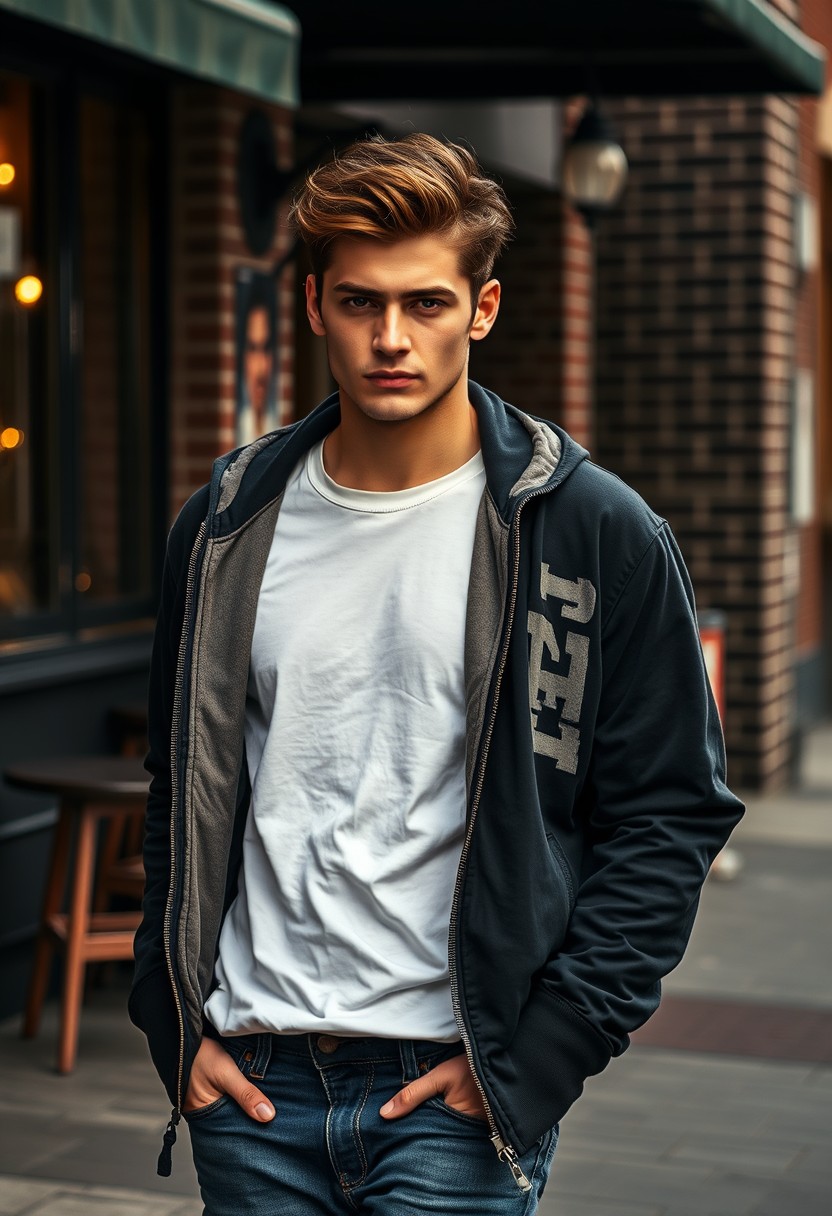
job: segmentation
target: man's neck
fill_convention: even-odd
[[[414,417],[400,421],[379,421],[368,417],[341,393],[341,423],[326,439],[324,450],[324,466],[329,476],[340,485],[361,490],[380,492],[397,491],[438,479],[467,463],[479,450],[480,444],[477,414],[466,397],[462,402],[445,399]]]

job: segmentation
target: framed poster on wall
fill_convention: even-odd
[[[236,326],[236,440],[238,444],[247,444],[278,427],[276,331],[277,309],[275,280],[272,274],[259,272],[249,267],[239,267],[236,276],[235,310]]]

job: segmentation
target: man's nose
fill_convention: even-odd
[[[410,341],[405,331],[404,320],[401,310],[397,308],[390,308],[384,310],[380,315],[377,329],[373,339],[373,348],[376,352],[389,355],[410,349]]]

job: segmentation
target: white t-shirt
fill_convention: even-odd
[[[238,893],[221,929],[215,988],[205,1006],[209,1019],[222,1034],[310,1031],[451,1041],[459,1034],[452,1011],[447,952],[450,910],[466,819],[464,645],[467,593],[477,512],[486,479],[481,454],[442,479],[393,493],[366,492],[340,487],[326,474],[320,443],[295,470],[286,488],[259,597],[250,663],[245,739],[252,789]]]

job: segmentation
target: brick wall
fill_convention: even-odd
[[[516,238],[494,270],[503,288],[499,320],[486,340],[472,345],[471,376],[525,411],[560,422],[580,443],[588,444],[591,433],[590,355],[591,305],[591,276],[590,249],[582,221],[557,194],[540,189],[507,187],[517,226]]]
[[[208,479],[213,458],[235,445],[235,271],[241,264],[268,271],[288,245],[284,203],[279,213],[275,248],[262,258],[253,257],[246,244],[238,210],[236,179],[238,134],[252,104],[267,111],[272,119],[280,167],[292,164],[292,129],[290,111],[250,100],[236,93],[210,86],[186,85],[177,90],[173,104],[172,226],[171,339],[171,513],[175,513],[188,496]],[[281,276],[278,298],[278,387],[281,421],[291,417],[293,406],[293,342],[294,294],[291,266]]]
[[[670,520],[689,565],[700,609],[721,609],[727,614],[726,730],[731,780],[740,786],[773,786],[789,772],[793,724],[793,567],[787,507],[787,462],[790,390],[794,342],[794,280],[791,251],[791,201],[795,170],[797,107],[778,99],[626,100],[607,107],[630,161],[630,178],[622,205],[599,226],[596,457],[641,491],[653,507]]]

